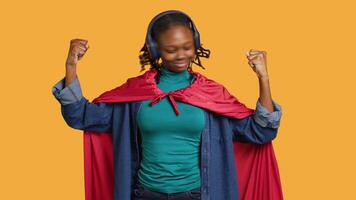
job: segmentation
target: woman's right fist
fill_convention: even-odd
[[[87,40],[79,39],[72,39],[70,42],[70,46],[66,63],[67,66],[76,66],[77,62],[82,58],[89,47],[88,42]]]

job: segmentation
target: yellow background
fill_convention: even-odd
[[[200,33],[203,46],[211,50],[211,59],[202,59],[205,71],[194,65],[194,69],[223,84],[242,102],[254,109],[258,95],[258,79],[247,63],[245,52],[252,48],[267,51],[268,69],[273,99],[281,105],[284,110],[278,137],[274,142],[274,146],[280,170],[285,200],[318,199],[356,199],[355,186],[355,105],[355,36],[356,5],[350,1],[313,1],[301,0],[292,2],[279,0],[264,1],[260,0],[250,1],[105,1],[45,1],[33,0],[29,1],[2,1],[0,7],[1,90],[0,189],[0,199],[59,199],[84,199],[82,140],[82,132],[68,127],[61,116],[60,105],[51,93],[52,86],[64,76],[66,59],[70,39],[80,38],[89,40],[90,48],[78,65],[78,72],[85,97],[91,100],[100,94],[121,84],[129,77],[139,75],[138,53],[143,44],[148,24],[154,15],[168,9],[180,9],[192,17]]]

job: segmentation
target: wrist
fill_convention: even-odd
[[[261,80],[268,80],[269,78],[269,76],[267,75],[258,75],[258,79]]]
[[[76,64],[72,63],[66,63],[65,67],[66,65],[66,69],[70,69],[68,70],[72,69],[76,69]]]

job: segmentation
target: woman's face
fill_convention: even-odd
[[[187,69],[195,55],[195,49],[194,45],[193,34],[191,30],[187,27],[180,25],[170,27],[168,30],[161,33],[160,34],[157,42],[161,57],[163,66],[174,72],[181,72]]]

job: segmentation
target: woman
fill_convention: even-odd
[[[249,170],[249,174],[236,172],[233,141],[261,145],[269,144],[276,136],[281,116],[281,108],[271,97],[266,64],[266,55],[265,51],[251,50],[247,56],[248,62],[259,78],[260,94],[255,111],[244,106],[221,85],[192,70],[192,62],[203,68],[199,57],[209,57],[210,51],[201,46],[198,32],[193,22],[187,15],[180,11],[166,11],[156,16],[149,25],[145,44],[141,50],[140,60],[142,72],[147,64],[151,65],[151,69],[142,75],[128,79],[126,83],[102,94],[91,103],[82,95],[78,78],[76,74],[76,64],[83,56],[89,47],[87,40],[72,39],[66,65],[66,76],[53,87],[52,92],[61,104],[62,115],[69,126],[85,131],[85,149],[86,199],[215,199],[282,199],[278,174],[272,174],[274,193],[259,191],[260,194],[249,192],[248,184],[238,184],[236,179],[245,179],[256,173]],[[275,160],[262,156],[263,163],[272,165],[277,170]],[[242,152],[247,149],[241,144],[238,151]],[[267,182],[259,181],[263,188]]]

